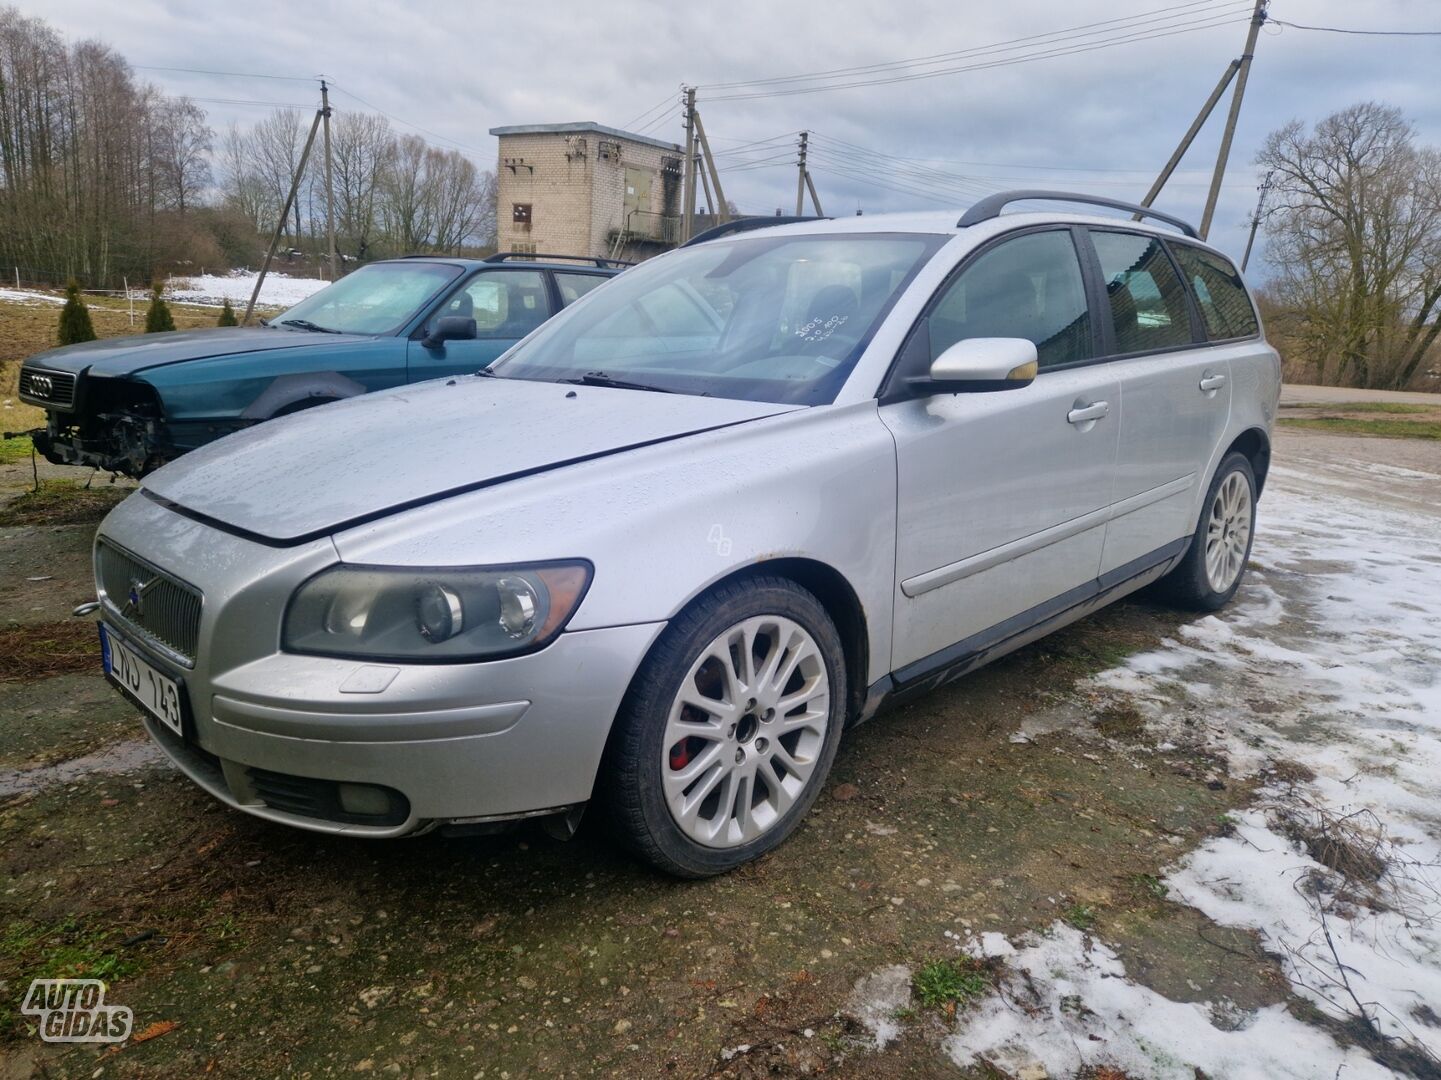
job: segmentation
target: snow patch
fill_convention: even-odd
[[[234,307],[240,307],[249,302],[259,273],[244,271],[235,271],[227,275],[202,275],[194,277],[171,279],[166,288],[166,298],[181,302],[219,307],[228,299]],[[329,282],[319,279],[293,277],[271,271],[267,275],[257,304],[266,307],[291,307],[327,286]]]
[[[1435,555],[1436,518],[1353,499],[1332,490],[1322,497],[1272,489],[1262,504],[1254,557],[1261,567],[1234,607],[1181,628],[1178,640],[1097,677],[1099,687],[1131,694],[1155,730],[1168,742],[1225,755],[1233,773],[1262,773],[1267,778],[1256,806],[1236,816],[1235,829],[1185,857],[1166,879],[1172,893],[1223,925],[1254,930],[1281,961],[1295,991],[1335,1018],[1365,1017],[1377,1032],[1422,1054],[1441,1056],[1441,1031],[1434,1011],[1441,1000],[1441,679],[1441,566]],[[1441,489],[1429,493],[1429,506],[1441,505]],[[1340,1057],[1314,1075],[1331,1075]],[[1277,761],[1301,766],[1268,771]]]
[[[1210,1004],[1174,1002],[1130,980],[1115,952],[1059,921],[1044,934],[1024,936],[1002,974],[998,991],[962,1014],[957,1031],[945,1040],[945,1050],[960,1068],[984,1062],[1007,1074],[1071,1077],[1106,1065],[1132,1076],[1169,1080],[1193,1080],[1198,1073],[1235,1080],[1308,1080],[1335,1075],[1341,1065],[1348,1080],[1384,1080],[1394,1075],[1358,1051],[1340,1049],[1328,1035],[1295,1019],[1279,1004],[1240,1016],[1227,1012],[1224,1026],[1216,1025],[1217,1012]]]
[[[907,965],[892,965],[878,970],[861,978],[856,982],[847,1004],[847,1011],[863,1024],[872,1034],[876,1049],[882,1049],[899,1034],[901,1029],[896,1013],[910,1005],[912,971]]]
[[[43,306],[47,304],[63,305],[66,301],[64,297],[37,291],[20,289],[0,288],[0,301],[16,303],[28,306]]]

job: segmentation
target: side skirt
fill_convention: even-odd
[[[870,686],[857,723],[863,722],[883,710],[927,693],[1095,611],[1124,596],[1160,579],[1182,559],[1192,540],[1186,536],[1054,598],[891,673]]]

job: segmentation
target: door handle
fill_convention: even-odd
[[[1227,380],[1225,375],[1221,374],[1212,374],[1208,372],[1204,374],[1199,383],[1199,389],[1204,392],[1208,392],[1219,389],[1224,386]]]
[[[1076,425],[1099,419],[1107,415],[1109,411],[1109,403],[1105,401],[1098,401],[1087,405],[1071,409],[1067,414],[1068,423]]]

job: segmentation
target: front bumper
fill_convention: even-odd
[[[89,422],[89,428],[101,427],[99,434],[92,430],[83,435],[69,417],[61,418],[52,413],[48,427],[32,433],[33,444],[41,455],[54,464],[90,467],[106,471],[139,477],[174,454],[161,432],[159,422],[128,417],[118,418],[109,417]]]
[[[101,536],[184,578],[204,596],[195,666],[185,671],[147,646],[106,607],[101,616],[159,669],[183,677],[192,717],[183,740],[147,718],[147,731],[183,772],[212,795],[249,814],[317,831],[384,837],[423,831],[438,823],[499,820],[560,810],[589,800],[612,721],[637,667],[664,624],[652,623],[568,632],[537,653],[478,664],[396,665],[287,654],[278,650],[279,620],[290,591],[320,566],[336,561],[330,540],[280,549],[254,543],[180,516],[137,493],[102,524]],[[404,814],[377,825],[334,813],[330,794],[338,784],[376,786],[399,794]]]
[[[217,798],[247,813],[308,829],[383,837],[422,831],[436,824],[500,820],[558,811],[589,799],[610,725],[633,672],[663,623],[566,633],[544,651],[524,657],[475,665],[401,667],[278,654],[216,679],[205,696],[190,690],[195,736],[183,741],[147,717],[146,729],[182,771]],[[295,813],[292,802],[268,795],[265,775],[386,788],[404,797],[405,819],[383,826],[343,820],[323,812]],[[384,691],[360,694],[339,689],[346,684],[383,682],[392,679]]]

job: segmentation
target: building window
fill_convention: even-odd
[[[518,225],[529,226],[532,222],[532,204],[528,203],[513,203],[513,223]]]
[[[532,242],[524,242],[518,241],[511,244],[511,249],[514,254],[519,254],[532,255],[536,254],[536,245]]]

